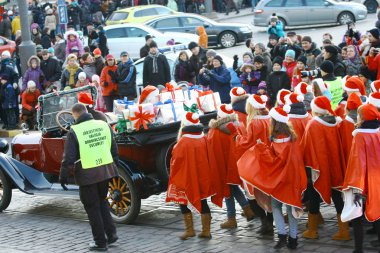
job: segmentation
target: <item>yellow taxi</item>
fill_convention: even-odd
[[[107,20],[105,25],[110,25],[128,23],[143,23],[150,19],[158,16],[171,14],[178,13],[167,7],[160,5],[142,5],[140,6],[136,6],[118,10],[113,12]]]

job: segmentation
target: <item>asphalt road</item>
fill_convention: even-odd
[[[325,26],[323,27],[316,27],[312,28],[308,27],[289,29],[284,32],[290,31],[294,31],[298,34],[304,36],[309,35],[316,42],[318,46],[322,46],[322,35],[327,32],[331,33],[333,36],[333,42],[338,45],[342,40],[343,36],[346,31],[347,26]],[[357,29],[362,33],[370,29],[375,27],[375,23],[377,19],[375,14],[369,14],[365,20],[359,21],[356,24]],[[262,27],[255,27],[251,26],[253,30],[253,35],[252,37],[255,43],[261,42],[266,45],[268,42],[268,35],[266,32],[266,28]],[[248,50],[243,42],[237,46],[231,48],[223,49],[218,48],[217,50],[226,55],[231,57],[236,54],[240,56]],[[253,19],[252,15],[245,16],[239,17],[234,18],[231,13],[228,19],[221,20],[218,22],[230,22],[246,24],[251,24]]]

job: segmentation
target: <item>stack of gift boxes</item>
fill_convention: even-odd
[[[138,131],[142,129],[147,129],[152,126],[157,126],[171,123],[181,121],[184,116],[186,111],[197,111],[201,114],[214,112],[221,103],[219,93],[214,93],[210,91],[203,92],[200,86],[190,86],[185,90],[168,83],[165,89],[162,89],[157,98],[158,103],[143,103],[139,104],[132,101],[118,99],[114,101],[114,113],[118,116],[119,120],[116,129],[120,132],[129,132]]]

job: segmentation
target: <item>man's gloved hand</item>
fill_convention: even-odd
[[[61,184],[62,188],[66,191],[69,189],[64,185],[68,185],[68,178],[66,177],[61,177],[60,176],[59,181]]]
[[[354,193],[354,203],[357,208],[359,206],[360,207],[362,206],[360,200],[362,200],[362,194],[358,193]]]
[[[104,81],[103,85],[105,86],[103,87],[108,87],[108,85],[109,85],[107,81]]]
[[[114,72],[110,70],[108,70],[108,74],[111,78],[112,82],[114,82],[115,84],[117,77],[116,79],[116,75],[115,72]]]
[[[238,61],[239,59],[238,55],[234,55],[233,58],[234,61]]]

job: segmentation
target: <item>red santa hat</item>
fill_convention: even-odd
[[[291,93],[290,91],[285,89],[282,89],[278,91],[277,96],[277,102],[280,106],[281,105],[285,104],[285,96]]]
[[[304,96],[300,94],[292,93],[289,94],[285,96],[285,100],[286,104],[293,104],[301,102],[305,101],[304,100]]]
[[[363,105],[362,104],[361,98],[355,93],[351,93],[347,100],[346,106],[347,110],[357,110],[359,106]]]
[[[197,113],[187,112],[184,118],[183,117],[183,122],[184,126],[198,125],[200,124],[199,115]]]
[[[221,104],[218,108],[217,113],[218,117],[223,118],[231,115],[234,114],[234,109],[233,111],[232,105],[228,104]]]
[[[306,83],[305,82],[301,82],[295,87],[294,92],[294,93],[302,95],[306,95],[305,94],[312,91],[312,87]]]
[[[325,96],[321,96],[314,98],[311,103],[311,108],[313,112],[319,113],[324,115],[325,114],[329,113],[332,115],[336,116],[335,112],[332,109],[331,103],[329,99]]]
[[[342,80],[342,88],[344,86],[347,80],[348,79],[352,77],[349,75],[347,75],[343,77]]]
[[[322,94],[327,90],[328,90],[328,85],[324,82],[322,78],[317,78],[312,81],[316,83]]]
[[[365,104],[360,107],[361,109],[361,116],[362,120],[366,121],[379,120],[380,120],[380,115],[377,109],[374,105],[370,104]]]
[[[243,88],[239,87],[235,87],[231,89],[230,94],[231,99],[231,103],[233,103],[241,97],[247,94],[245,90]]]
[[[84,92],[80,92],[78,95],[78,102],[85,105],[90,105],[91,107],[94,103],[93,98],[92,100],[92,95],[89,93]]]
[[[370,85],[372,92],[380,92],[380,80],[377,80],[373,81]]]
[[[365,96],[366,94],[364,82],[357,76],[354,76],[347,78],[345,83],[343,84],[343,88],[345,91],[354,92],[360,92],[361,94],[361,95]]]
[[[288,123],[289,119],[288,113],[290,112],[290,106],[288,105],[284,105],[283,107],[279,107],[273,108],[270,110],[269,115],[275,120],[279,122],[286,123]]]
[[[250,95],[248,99],[247,100],[248,103],[256,109],[262,109],[266,107],[266,103],[268,99],[267,96],[263,95],[259,95],[253,94],[255,95]]]
[[[141,104],[145,102],[145,100],[152,99],[150,98],[157,97],[159,95],[159,91],[157,87],[151,85],[147,85],[142,91],[139,100],[139,104]]]
[[[380,92],[374,92],[372,93],[371,93],[369,97],[368,102],[369,103],[373,105],[378,108],[380,108]]]

